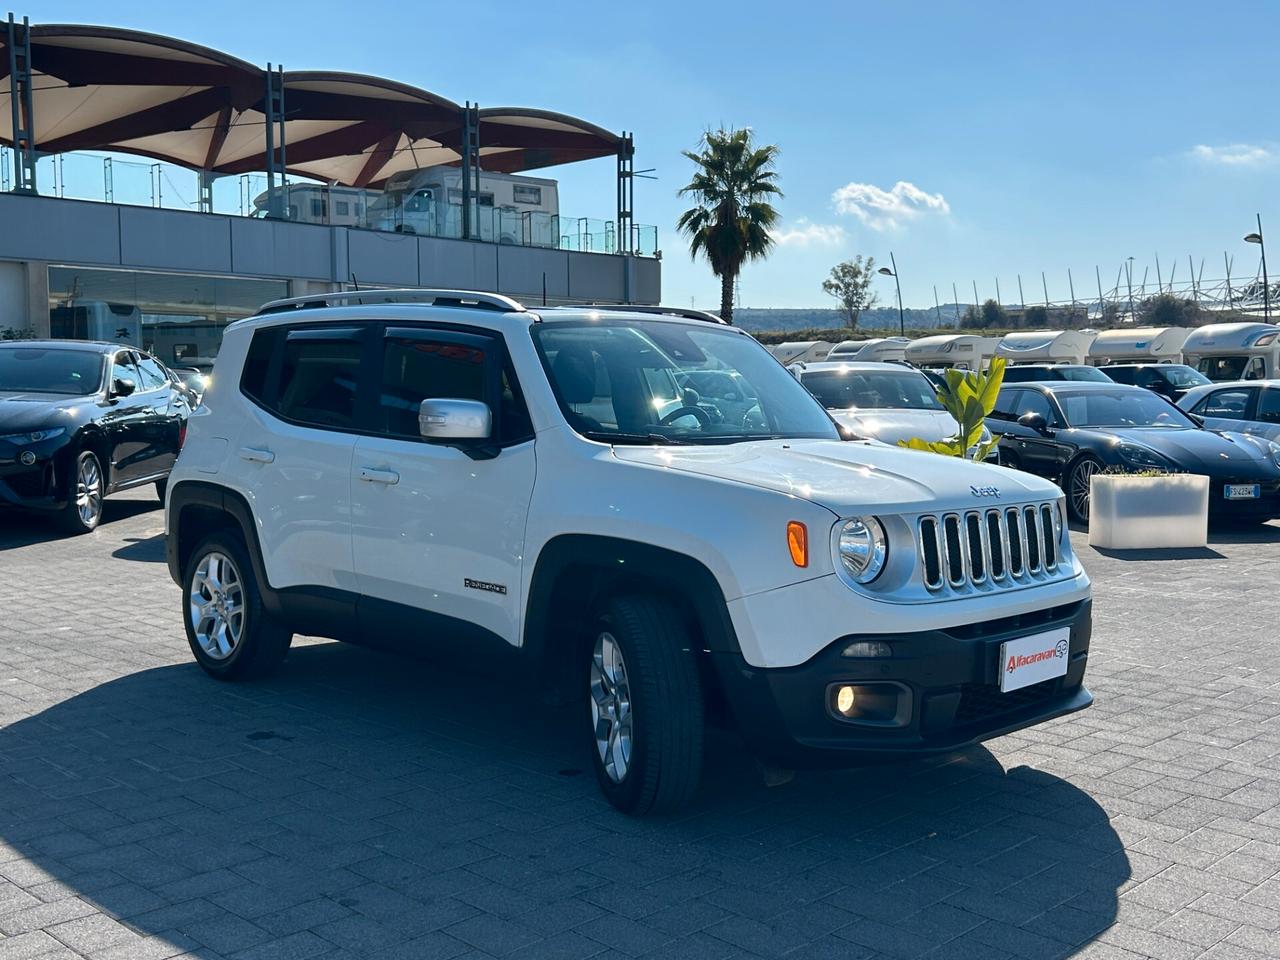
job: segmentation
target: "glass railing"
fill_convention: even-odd
[[[264,173],[217,177],[211,182],[211,213],[254,218],[272,217],[297,222],[456,239],[464,238],[463,205],[417,196],[404,201],[376,190],[337,186],[291,179],[276,187],[273,199]],[[200,175],[179,165],[88,153],[69,153],[38,157],[36,165],[36,181],[39,195],[158,208],[200,211]],[[471,239],[481,242],[609,254],[620,250],[615,222],[608,220],[569,217],[547,211],[531,211],[509,206],[482,206],[473,198],[468,232]],[[659,256],[656,225],[632,225],[631,249],[637,256]],[[10,150],[0,148],[0,192],[14,189],[16,175]]]

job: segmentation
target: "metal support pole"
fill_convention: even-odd
[[[1265,243],[1261,225],[1260,212],[1257,219],[1264,287],[1264,321],[1270,323],[1269,295],[1269,283],[1265,255]]]
[[[1226,274],[1227,296],[1227,305],[1229,310],[1231,308],[1233,299],[1233,293],[1231,285],[1231,263],[1225,250],[1224,252],[1224,265]]]
[[[265,123],[265,154],[267,178],[267,217],[279,220],[281,212],[280,198],[276,191],[275,123],[275,99],[274,95],[275,75],[272,63],[267,63],[266,86],[264,107]]]
[[[1157,251],[1155,254],[1155,261],[1157,272],[1157,292],[1158,294],[1163,292],[1163,288],[1162,273],[1158,253]]]
[[[1047,282],[1044,271],[1042,271],[1042,283],[1045,300],[1046,310],[1050,305],[1049,296],[1047,292]]]
[[[1199,298],[1199,286],[1197,277],[1195,271],[1192,257],[1189,253],[1188,258],[1189,270],[1191,274],[1192,281],[1193,299],[1198,306]]]
[[[1017,278],[1019,293],[1019,307],[1025,310],[1025,299],[1020,274],[1018,274]]]
[[[478,233],[478,211],[478,189],[480,177],[479,166],[479,109],[477,104],[467,101],[464,108],[462,139],[462,239],[472,239],[474,233]],[[477,204],[477,216],[473,218],[472,213],[473,204]]]
[[[213,197],[212,193],[215,176],[210,170],[200,170],[198,174],[198,211],[210,214],[213,210]]]
[[[1002,300],[998,276],[995,279],[995,286],[997,295],[996,300],[998,305],[1002,305]]]
[[[959,307],[959,303],[958,294],[955,282],[953,280],[953,302],[955,313],[955,319],[957,326],[959,326],[961,318]]]
[[[900,280],[893,252],[891,250],[891,263],[894,275],[897,294],[899,315],[900,317],[900,335],[905,336],[905,321],[900,284]]]
[[[1072,274],[1070,268],[1068,268],[1069,288],[1071,299],[1070,321],[1074,323],[1074,313],[1076,305],[1076,299],[1074,291],[1074,286]]]
[[[1130,313],[1130,322],[1136,322],[1136,314],[1134,304],[1132,285],[1132,257],[1125,263]]]
[[[935,297],[935,313],[937,321],[940,327],[941,325],[940,303],[939,302],[936,284],[933,286],[933,290]]]
[[[973,285],[974,299],[975,312],[980,314],[981,308],[978,293],[976,286],[976,279],[975,281],[971,281]]]
[[[6,26],[6,44],[8,52],[8,69],[11,111],[12,153],[14,160],[14,193],[35,193],[37,189],[31,66],[30,28],[29,19],[25,17],[19,25],[10,12]]]
[[[1105,315],[1105,302],[1100,277],[1100,268],[1095,264],[1095,272],[1097,283],[1099,301],[1099,320],[1103,319]]]
[[[631,254],[635,251],[633,213],[634,185],[634,146],[632,135],[624,131],[621,136],[617,157],[617,223],[618,249],[620,253]]]
[[[110,203],[114,203],[113,164],[111,156],[103,159],[104,197],[105,202]]]

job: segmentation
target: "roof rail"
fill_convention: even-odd
[[[695,320],[723,325],[730,325],[720,317],[710,312],[675,306],[610,304],[592,303],[584,305],[592,309],[623,312],[631,312],[678,317],[685,319]]]
[[[258,316],[301,309],[318,308],[347,304],[416,303],[444,306],[466,307],[503,312],[524,312],[526,308],[516,300],[501,295],[474,291],[445,289],[367,289],[314,294],[271,301],[263,305],[258,311]]]

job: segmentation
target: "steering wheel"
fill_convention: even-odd
[[[704,410],[697,406],[686,405],[677,408],[661,418],[659,424],[665,426],[686,415],[692,415],[698,420],[700,429],[705,430],[711,425],[711,416]]]

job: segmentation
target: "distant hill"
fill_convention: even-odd
[[[820,308],[754,308],[742,307],[734,309],[734,323],[749,331],[757,332],[823,329],[828,330],[842,327],[842,318],[836,310]],[[938,323],[938,314],[934,309],[904,309],[905,326],[909,329],[932,329],[952,326],[957,312],[954,305],[943,305],[941,309],[942,324]],[[900,325],[897,307],[878,307],[862,314],[859,320],[859,329],[895,329]]]

